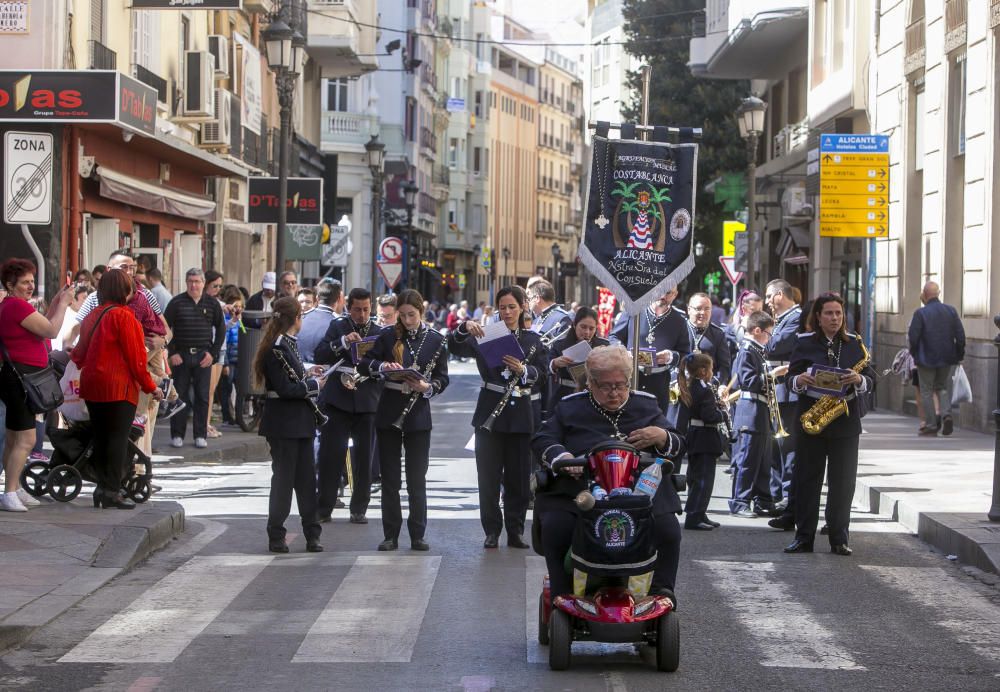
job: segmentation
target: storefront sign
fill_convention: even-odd
[[[165,9],[188,10],[194,9],[207,10],[240,10],[242,5],[242,0],[133,0],[130,6],[134,9]]]
[[[293,225],[322,226],[322,205],[323,183],[322,178],[288,178],[286,224]],[[278,177],[249,177],[249,188],[248,223],[277,223],[279,207],[280,209]]]
[[[35,71],[0,71],[0,121],[32,123],[75,122],[104,122],[115,123],[134,131],[150,135],[155,134],[157,92],[149,86],[118,72],[94,70],[56,71],[39,70]]]
[[[672,289],[694,269],[693,236],[698,145],[694,144],[677,144],[622,139],[613,141],[605,136],[595,136],[590,190],[588,196],[584,236],[579,255],[582,261],[601,283],[613,292],[624,311],[634,315]]]
[[[53,156],[53,136],[49,133],[8,131],[4,134],[3,207],[3,221],[8,224],[46,225],[51,224]]]
[[[17,0],[0,0],[0,34],[29,34],[29,19],[28,2]]]
[[[241,95],[242,119],[242,126],[256,134],[261,135],[262,97],[262,78],[260,53],[255,46],[240,34],[233,34],[234,44],[240,48],[243,82]]]

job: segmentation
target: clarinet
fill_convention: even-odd
[[[297,372],[287,360],[280,350],[276,348],[272,348],[272,352],[277,358],[282,365],[291,381],[305,384],[305,379],[299,376]],[[311,407],[313,411],[316,427],[321,427],[328,421],[328,417],[322,412],[314,399],[307,395],[305,399]]]
[[[491,432],[496,420],[502,413],[506,407],[518,383],[519,379],[512,376],[510,381],[500,401],[497,406],[487,419],[480,427],[486,431]],[[522,366],[527,366],[537,348],[537,343],[530,349],[524,361],[522,361]]]
[[[413,392],[407,402],[399,417],[391,426],[400,431],[403,429],[404,421],[416,403],[423,394],[419,392]],[[432,358],[428,363],[423,374],[425,378],[429,378],[434,369],[447,340],[443,337]]]

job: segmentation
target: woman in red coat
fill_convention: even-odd
[[[93,465],[97,483],[93,505],[104,508],[133,509],[135,505],[122,494],[121,486],[127,464],[128,437],[136,412],[139,390],[152,395],[155,401],[162,399],[162,392],[147,373],[147,356],[142,328],[127,305],[135,286],[126,271],[110,270],[103,274],[98,286],[99,308],[91,312],[81,325],[80,339],[72,354],[73,361],[81,368],[80,395],[86,403],[91,420],[94,439]]]

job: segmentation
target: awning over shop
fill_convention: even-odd
[[[809,263],[808,250],[811,246],[811,237],[807,227],[786,226],[776,252],[785,264],[802,265]]]
[[[96,171],[100,181],[100,195],[136,207],[196,220],[211,220],[215,217],[216,202],[206,197],[164,185],[159,182],[137,178],[115,171],[104,166],[99,166]]]

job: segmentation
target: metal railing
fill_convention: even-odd
[[[164,103],[168,103],[168,82],[164,79],[150,70],[138,64],[135,67],[135,78],[141,82],[155,89],[157,92],[158,101]]]
[[[446,186],[450,186],[450,170],[448,167],[441,165],[434,166],[433,175],[433,183]]]
[[[107,70],[113,70],[117,69],[117,59],[116,52],[112,50],[100,42],[95,40],[89,40],[90,65],[90,69]]]
[[[925,19],[921,17],[906,27],[904,39],[904,73],[909,74],[924,67],[926,54],[925,49]]]

